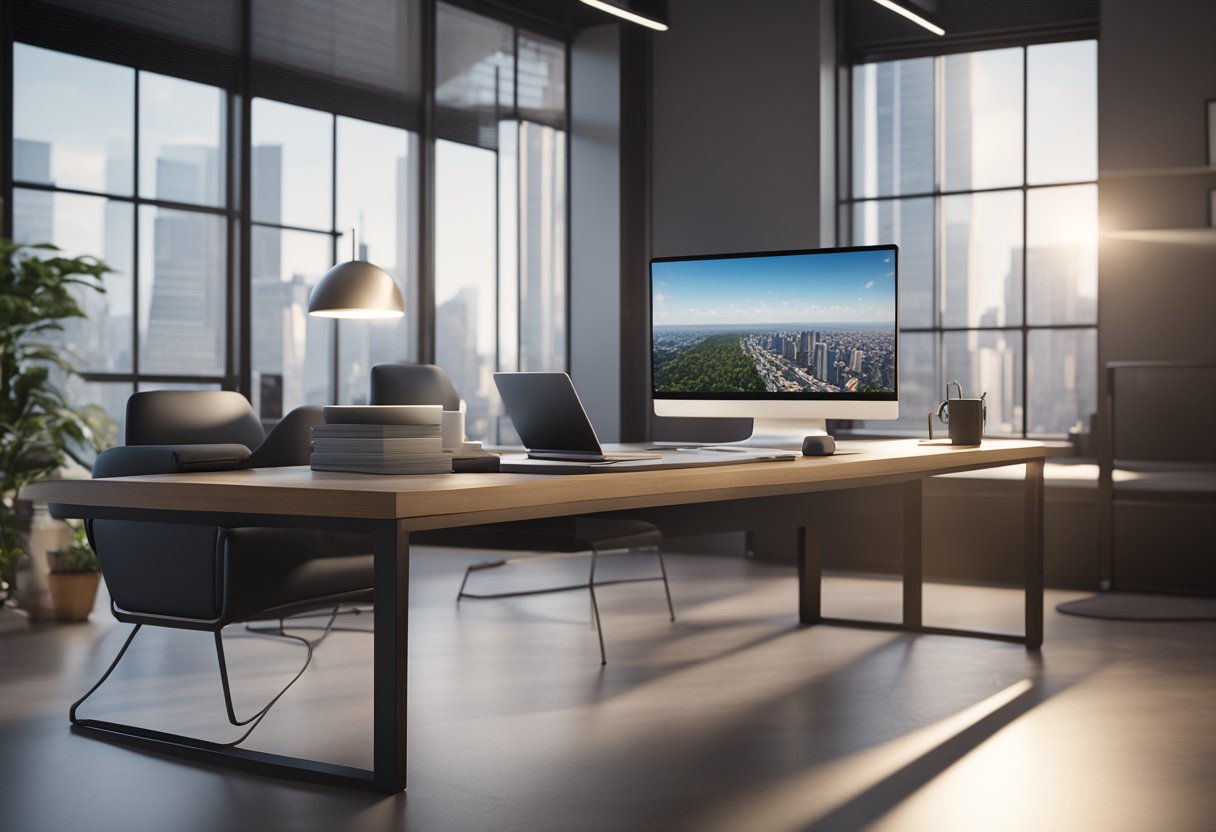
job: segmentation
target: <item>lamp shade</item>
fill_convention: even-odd
[[[309,297],[308,314],[322,317],[375,319],[396,318],[404,315],[404,299],[394,279],[382,269],[369,262],[356,260],[338,264],[329,270],[314,286]]]

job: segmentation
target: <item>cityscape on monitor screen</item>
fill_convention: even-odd
[[[861,251],[682,261],[661,261],[654,264],[652,354],[655,393],[779,393],[894,393],[896,382],[896,351],[894,253],[889,250]]]
[[[656,327],[654,334],[654,384],[656,392],[738,392],[742,393],[855,392],[893,392],[895,379],[895,332],[891,329],[875,327],[834,328],[808,325],[804,329],[775,325],[765,330],[733,329],[727,331],[685,327]]]

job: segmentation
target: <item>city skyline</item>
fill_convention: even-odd
[[[862,326],[846,324],[828,324],[813,328],[655,326],[652,336],[653,383],[656,394],[673,393],[713,394],[718,393],[893,393],[896,388],[896,335],[893,326]]]
[[[231,335],[226,313],[234,266],[226,260],[228,222],[185,206],[224,208],[232,160],[226,140],[227,98],[220,88],[140,71],[87,58],[19,44],[13,62],[23,80],[15,104],[14,179],[56,190],[17,189],[14,194],[15,237],[28,242],[57,242],[66,252],[96,255],[115,267],[104,295],[80,297],[89,319],[69,322],[63,337],[85,371],[226,378]],[[260,98],[253,101],[250,287],[254,325],[250,398],[263,418],[276,418],[295,405],[326,401],[367,402],[367,375],[373,363],[412,360],[415,350],[413,318],[338,326],[306,315],[310,287],[334,262],[351,256],[349,228],[358,228],[358,256],[386,268],[402,285],[409,306],[417,309],[417,136],[407,130]],[[478,148],[441,140],[436,166],[435,351],[448,361],[470,411],[470,434],[493,441],[504,427],[491,376],[496,369],[549,369],[565,367],[565,135],[560,129],[511,120],[499,123],[499,149]],[[99,383],[108,411],[120,415],[133,383]],[[133,196],[176,203],[173,209],[127,202]],[[86,113],[97,130],[80,134],[77,115]],[[332,178],[307,174],[333,168]],[[485,164],[466,165],[471,153]]]
[[[993,327],[1091,321],[1095,313],[1095,185],[1034,189],[1022,205],[1013,187],[998,197],[947,195],[935,199],[864,202],[868,243],[902,236],[900,323],[970,328],[934,336],[922,359],[903,362],[910,375],[901,393],[922,390],[927,401],[940,399],[941,375],[968,379],[968,389],[988,386],[993,420],[1009,430],[1061,429],[1093,407],[1094,391],[1082,376],[1095,359],[1093,333],[998,333]],[[203,375],[226,373],[227,326],[222,311],[233,266],[220,256],[226,231],[203,215],[64,191],[21,189],[14,190],[14,234],[30,242],[52,240],[74,253],[100,254],[119,271],[107,278],[108,294],[86,299],[89,321],[70,321],[68,335],[92,372],[131,372],[138,352],[140,373]],[[19,72],[40,76],[14,104],[20,117],[12,160],[17,181],[130,197],[138,174],[140,196],[206,206],[222,203],[226,162],[220,90],[143,72],[137,101],[109,76],[131,77],[133,70],[20,45],[14,58]],[[498,258],[468,234],[470,191],[495,185],[453,165],[438,178],[461,197],[448,201],[450,220],[435,230],[445,252],[434,275],[437,320],[436,350],[450,357],[469,350],[478,360],[461,385],[468,398],[494,394],[487,381],[497,359],[502,368],[538,369],[543,359],[563,365],[565,324],[548,325],[563,306],[561,236],[549,228],[562,217],[560,204],[542,216],[532,203],[503,189],[497,206],[487,200],[486,234],[498,236]],[[254,224],[255,309],[279,308],[266,323],[294,357],[273,369],[268,352],[254,344],[256,373],[308,376],[310,386],[286,384],[286,398],[300,403],[330,396],[332,377],[338,375],[338,400],[366,398],[365,372],[378,354],[391,361],[410,357],[414,343],[403,328],[343,327],[340,331],[340,365],[334,372],[332,343],[302,313],[310,284],[333,262],[331,232],[282,231]],[[337,121],[338,227],[360,226],[361,253],[384,265],[411,288],[416,278],[414,223],[404,213],[417,202],[411,135],[376,124],[376,146],[398,147],[395,193],[381,151],[359,169],[378,173],[360,177],[358,198],[341,198],[352,171],[338,149],[360,145],[344,133],[351,119]],[[979,162],[985,113],[969,110],[986,100],[980,62],[958,59],[950,71],[944,141],[952,148],[941,176],[963,185],[1004,157]],[[932,96],[916,77],[881,78],[893,63],[878,66],[875,107],[900,119],[894,148],[884,128],[875,156],[879,180],[911,178],[927,170],[908,152],[910,137],[924,134],[923,149],[932,156],[934,144],[930,108],[910,107],[913,96]],[[720,326],[731,319],[766,328],[825,326],[833,322],[810,307],[832,306],[823,298],[786,296],[779,315],[764,312],[765,297],[726,297],[723,306],[689,303],[679,312],[679,285],[655,295],[656,324],[691,308],[701,317],[682,326]],[[287,130],[281,144],[253,143],[252,156],[278,149],[275,211],[263,216],[255,179],[255,221],[290,225],[283,206],[316,201],[316,182],[294,199],[282,179],[302,184],[286,146],[302,137]],[[104,129],[84,138],[68,128],[63,114],[77,105],[105,109]],[[495,222],[494,210],[527,202],[528,226],[550,234],[526,236]],[[73,71],[35,72],[30,57],[74,64]],[[139,136],[121,115],[126,107],[140,111]],[[136,261],[141,272],[137,307],[130,279]],[[480,302],[455,297],[475,282]],[[920,301],[926,322],[909,313],[913,293]],[[903,227],[916,210],[926,217],[924,226]],[[455,307],[477,319],[450,324]],[[501,174],[520,182],[541,169]],[[39,104],[71,93],[65,107]],[[516,153],[501,145],[504,172]],[[287,287],[273,293],[261,283],[274,279]],[[727,280],[722,287],[753,286],[752,280]],[[350,238],[342,237],[336,251],[343,260]],[[160,121],[141,117],[152,103]],[[493,150],[460,147],[492,158]],[[139,252],[131,239],[139,226]],[[333,115],[308,111],[322,121]]]

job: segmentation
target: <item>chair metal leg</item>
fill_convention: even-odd
[[[668,581],[667,571],[665,567],[665,563],[660,548],[656,546],[655,551],[662,575],[662,579],[669,611],[670,621],[674,622],[676,619]]]
[[[464,590],[470,575],[474,571],[499,567],[505,565],[511,561],[502,560],[473,564],[467,567],[456,599],[457,603],[464,597],[479,597],[475,596],[467,595]]]
[[[272,707],[303,674],[309,665],[313,654],[314,643],[302,637],[284,633],[281,621],[279,629],[273,636],[295,640],[303,644],[307,650],[306,658],[301,668],[289,682],[262,708],[245,720],[239,720],[235,713],[220,630],[214,633],[214,637],[227,716],[230,723],[236,727],[250,726],[237,740],[226,743],[211,743],[216,747],[235,747],[247,739]],[[95,726],[108,726],[112,729],[131,728],[136,731],[142,730],[135,727],[78,719],[77,709],[105,683],[120,662],[143,625],[136,623],[115,658],[95,684],[79,699],[70,706],[69,718],[72,725]],[[317,643],[325,638],[323,634]],[[330,624],[334,621],[331,615]]]
[[[554,553],[530,557],[512,558],[470,565],[466,569],[457,596],[457,603],[463,598],[486,599],[498,599],[585,589],[589,590],[593,620],[596,626],[601,655],[601,664],[606,664],[606,655],[595,587],[617,584],[662,581],[671,622],[676,620],[666,567],[661,551],[657,545],[654,549],[661,573],[660,577],[629,578],[597,582],[595,578],[598,550],[594,548],[589,550],[591,557],[589,580],[586,584],[567,585],[533,590],[483,594],[466,592],[467,583],[472,572],[520,562],[554,558],[562,558],[581,553]]]
[[[249,725],[248,730],[231,745],[238,744],[248,737],[270,710],[296,681],[301,677],[311,662],[314,646],[312,642],[302,637],[283,633],[281,622],[279,630],[273,637],[280,637],[298,641],[306,647],[307,653],[303,664],[298,672],[266,705],[245,720],[239,720],[235,713],[227,670],[221,632],[217,630],[214,635],[225,705],[228,719],[231,724],[238,727]],[[327,632],[318,641],[323,640]]]
[[[597,629],[597,633],[601,655],[601,665],[606,665],[606,655],[603,638],[602,627],[595,590],[595,573],[598,554],[597,550],[593,548],[591,552],[590,571],[588,586],[592,605],[593,615]]]
[[[70,722],[75,725],[81,722],[76,715],[78,707],[90,697],[109,677],[124,656],[131,643],[141,628],[143,624],[135,624],[120,650],[107,669],[93,686],[81,697],[70,706],[69,713]]]

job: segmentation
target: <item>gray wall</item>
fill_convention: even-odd
[[[571,154],[571,271],[570,275],[571,375],[602,441],[617,442],[620,432],[620,297],[621,281],[620,234],[620,98],[619,27],[606,24],[581,31],[572,45],[571,60],[570,150]]]
[[[1216,231],[1209,229],[1208,191],[1216,187],[1216,170],[1207,169],[1205,99],[1216,98],[1216,3],[1191,0],[1160,0],[1148,5],[1139,0],[1103,0],[1099,52],[1099,207],[1102,230],[1099,267],[1100,360],[1163,360],[1216,361]],[[1187,438],[1174,436],[1171,444],[1185,456]]]
[[[1216,171],[1207,167],[1205,100],[1216,98],[1216,3],[1191,0],[1102,0],[1099,53],[1099,207],[1102,232],[1099,266],[1099,366],[1109,361],[1216,361],[1216,230],[1209,227],[1209,191],[1216,188]],[[1199,372],[1138,371],[1121,373],[1117,387],[1117,455],[1184,461],[1216,461],[1216,371]],[[1144,504],[1115,504],[1115,583],[1120,588],[1216,593],[1216,552],[1211,545],[1212,524],[1210,506]],[[1189,419],[1161,419],[1173,407],[1185,408]]]
[[[670,31],[653,37],[651,236],[653,256],[815,247],[834,243],[834,4],[828,0],[669,0]],[[726,441],[750,434],[750,420],[654,419],[651,434],[657,439]],[[649,378],[626,380],[649,388]],[[648,280],[646,274],[624,278]]]
[[[622,211],[651,212],[650,253],[655,255],[807,247],[831,243],[834,237],[834,29],[831,0],[671,0],[671,31],[650,36],[652,73],[648,105],[651,179],[647,206],[622,206],[622,147],[621,30],[613,24],[580,31],[571,54],[571,374],[603,441],[617,441],[622,435],[622,405],[627,393],[650,389],[643,371],[622,369],[622,339],[648,339],[647,309],[622,310],[622,298],[648,297],[645,262],[622,263]],[[748,420],[663,420],[656,433],[689,440],[738,438],[750,432]],[[622,329],[622,311],[631,323]]]
[[[831,93],[833,55],[824,53],[823,41],[831,48],[831,3],[826,0],[670,0],[671,31],[653,38],[652,191],[652,242],[654,256],[808,247],[821,243],[821,199],[834,197],[834,179],[823,177],[822,155],[830,174],[833,149],[822,145],[821,134],[832,135],[834,104]],[[826,58],[829,66],[825,80],[820,62]]]

